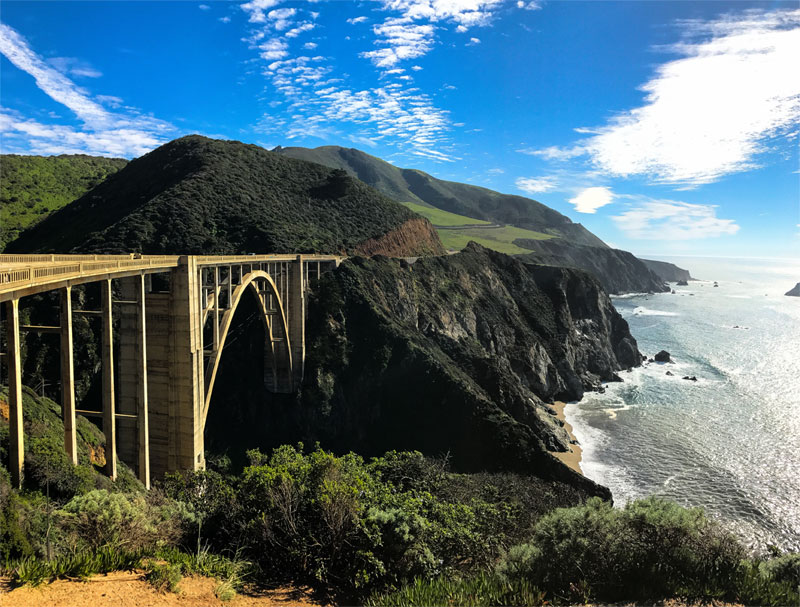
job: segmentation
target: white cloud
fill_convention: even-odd
[[[362,53],[361,56],[369,59],[378,67],[390,67],[404,60],[413,59],[427,54],[436,44],[436,31],[440,28],[439,23],[456,23],[456,32],[466,32],[470,27],[490,25],[494,14],[493,9],[500,7],[506,0],[379,0],[384,10],[394,12],[393,16],[386,18],[383,23],[374,26],[373,30],[377,37],[374,44],[383,48]],[[473,38],[471,44],[477,44],[480,40]]]
[[[224,17],[220,17],[218,20],[223,23],[229,23],[231,20],[232,19],[228,16],[222,16]]]
[[[92,99],[88,91],[78,86],[65,75],[46,62],[32,50],[25,39],[13,28],[0,23],[0,52],[16,67],[33,77],[38,88],[54,100],[70,109],[82,123],[82,128],[66,125],[43,124],[10,109],[0,109],[0,127],[4,150],[43,154],[85,152],[95,154],[125,156],[140,155],[164,142],[165,134],[175,129],[171,124],[139,113],[130,107],[124,112],[111,112],[104,105],[117,109],[122,106],[123,100],[112,96],[102,95]],[[71,69],[75,62],[68,61],[61,64]]]
[[[717,218],[715,205],[692,204],[678,201],[646,199],[636,207],[612,217],[617,226],[631,238],[654,240],[684,240],[716,237],[737,234],[739,227],[734,220]]]
[[[306,42],[303,46],[303,48],[307,50],[311,50],[316,49],[318,45],[316,43],[312,42]]]
[[[467,45],[468,46],[473,45],[477,45],[481,43],[481,40],[477,38],[473,37],[472,37]]]
[[[551,146],[543,149],[527,148],[515,150],[519,153],[543,157],[548,160],[555,160],[562,161],[577,157],[585,154],[586,150],[580,146],[574,146],[569,148],[556,146]]]
[[[352,24],[356,24],[364,22],[365,22],[369,19],[365,16],[358,16],[360,17],[351,18],[347,19],[347,23]]]
[[[211,9],[211,8],[209,5],[205,4],[200,4],[198,7],[200,10],[207,11]]]
[[[298,25],[285,33],[284,36],[287,38],[294,38],[303,33],[315,29],[316,24],[309,22],[303,22]]]
[[[263,52],[259,53],[261,58],[267,61],[272,61],[286,57],[289,54],[287,49],[288,47],[287,43],[279,39],[275,38],[261,44],[257,48]]]
[[[640,88],[646,93],[645,104],[620,114],[603,127],[583,131],[594,135],[570,150],[586,150],[594,164],[608,174],[619,176],[645,175],[655,182],[694,186],[715,181],[728,174],[758,167],[759,156],[800,122],[800,9],[769,11],[748,10],[710,22],[684,21],[686,40],[667,49],[682,56],[658,67],[654,77]]]
[[[597,209],[612,203],[615,196],[609,188],[598,186],[584,189],[568,201],[575,206],[575,210],[581,213],[594,214]]]
[[[516,4],[517,8],[528,10],[539,10],[543,7],[540,1],[533,0],[526,2],[522,0],[518,0]]]
[[[254,23],[264,23],[267,21],[265,11],[280,3],[281,0],[251,0],[251,1],[240,5],[241,9],[248,13],[249,17],[249,22]]]
[[[516,179],[515,184],[518,189],[530,193],[542,193],[554,190],[557,186],[556,182],[551,178],[547,177],[533,178],[525,178],[521,177]]]
[[[97,78],[102,77],[102,73],[94,68],[86,62],[74,57],[54,57],[48,59],[47,62],[63,74],[80,77]]]
[[[494,175],[504,174],[505,170],[502,168],[493,168],[488,170],[488,173]]]

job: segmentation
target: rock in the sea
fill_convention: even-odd
[[[667,371],[666,374],[667,376],[671,376],[675,375],[670,371]]]
[[[718,283],[715,281],[713,285],[713,287],[719,287]]]
[[[799,282],[795,285],[796,286],[789,291],[784,295],[789,296],[800,297],[800,282]]]
[[[688,282],[685,280],[680,280],[675,283],[679,286],[688,286]]]
[[[681,379],[692,381],[698,381],[696,377],[697,376],[685,376]]]
[[[655,355],[654,360],[657,362],[671,362],[671,358],[670,353],[664,350],[662,350]]]

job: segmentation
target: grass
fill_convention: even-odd
[[[138,569],[142,562],[142,553],[137,551],[128,551],[112,548],[105,548],[95,552],[82,552],[74,555],[57,557],[50,560],[46,560],[34,557],[26,557],[14,564],[6,566],[6,570],[10,571],[11,582],[15,585],[28,585],[35,586],[58,579],[67,578],[86,579],[92,575],[114,571]]]
[[[496,228],[483,228],[445,229],[437,231],[444,246],[450,250],[461,250],[471,241],[475,241],[485,247],[499,252],[511,255],[530,253],[529,249],[523,248],[513,243],[518,239],[546,240],[557,237],[551,235],[512,226],[504,226]]]
[[[489,221],[472,218],[438,209],[434,207],[412,202],[403,202],[402,204],[413,211],[426,218],[435,226],[448,226],[446,227],[469,225],[490,225]]]

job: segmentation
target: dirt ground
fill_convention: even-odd
[[[282,588],[252,594],[239,594],[232,600],[224,603],[215,596],[214,591],[218,583],[214,579],[198,577],[186,577],[179,583],[179,593],[159,593],[145,580],[143,572],[116,572],[106,575],[95,576],[86,581],[58,580],[52,583],[35,588],[30,587],[10,588],[7,579],[0,578],[0,607],[78,607],[84,605],[94,607],[160,607],[164,606],[209,607],[315,607],[323,604],[314,600],[306,589]]]

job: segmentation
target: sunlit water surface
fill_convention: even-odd
[[[641,351],[651,356],[663,348],[671,353],[675,364],[653,364],[621,374],[625,382],[608,384],[606,394],[589,393],[581,402],[567,406],[567,415],[584,449],[582,467],[587,476],[611,488],[617,505],[647,495],[659,495],[689,506],[701,506],[759,550],[770,544],[800,550],[800,299],[782,295],[800,279],[800,263],[772,260],[744,260],[670,259],[708,281],[690,282],[688,287],[674,287],[676,294],[638,295],[614,298],[614,304],[627,321]],[[685,375],[698,377],[697,383],[681,379]]]

